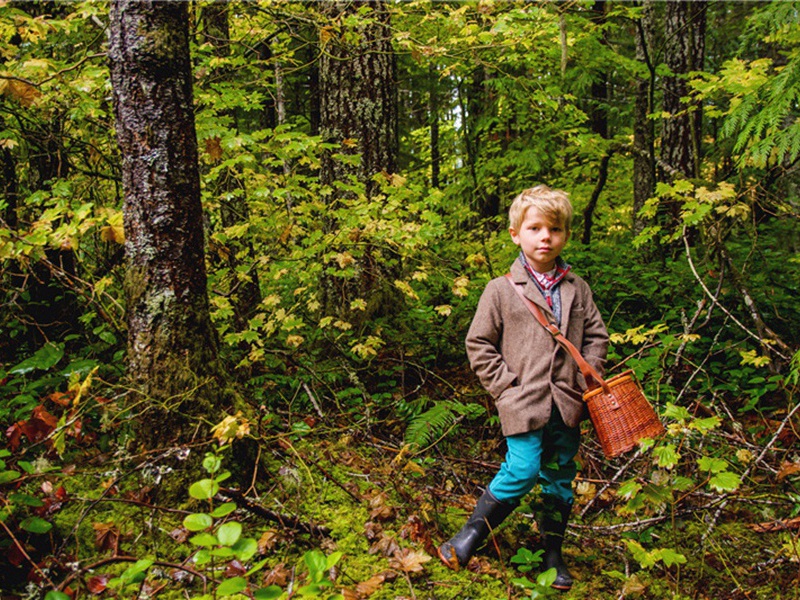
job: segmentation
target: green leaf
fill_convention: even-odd
[[[49,591],[45,596],[44,600],[71,600],[70,596],[60,591]]]
[[[680,455],[673,444],[666,444],[662,446],[656,447],[653,452],[657,459],[657,463],[659,467],[668,469],[677,465]]]
[[[23,529],[32,533],[41,534],[47,533],[52,529],[53,524],[39,517],[32,516],[25,519],[18,525]]]
[[[217,594],[221,596],[231,595],[239,593],[246,589],[248,584],[247,580],[242,577],[234,577],[224,581],[217,587]]]
[[[719,427],[721,423],[721,418],[714,416],[703,419],[697,419],[689,424],[689,427],[703,433],[710,431]]]
[[[17,479],[20,475],[20,473],[16,471],[0,471],[0,485],[8,483]]]
[[[636,480],[632,479],[626,481],[621,484],[617,492],[619,496],[623,498],[628,499],[635,497],[643,487]]]
[[[213,525],[213,519],[209,514],[203,513],[195,513],[187,516],[183,519],[183,524],[186,529],[193,532],[203,531],[209,528]]]
[[[254,600],[275,600],[281,596],[283,592],[282,592],[281,588],[275,585],[272,585],[266,588],[261,588],[257,590],[253,593]]]
[[[46,370],[57,364],[63,356],[64,352],[63,345],[51,343],[47,343],[32,356],[26,359],[7,372],[10,374],[25,374],[35,370]]]
[[[240,538],[232,547],[232,549],[236,554],[240,561],[245,562],[254,556],[258,551],[258,544],[256,540],[252,538]]]
[[[36,497],[29,494],[23,493],[12,493],[8,495],[8,499],[13,503],[20,504],[32,507],[39,507],[44,506],[44,502],[40,499]]]
[[[325,570],[327,562],[325,555],[320,550],[313,550],[306,552],[303,558],[311,574],[312,573],[319,573]]]
[[[225,546],[233,546],[240,538],[242,531],[242,527],[241,523],[234,521],[222,524],[217,531],[217,536],[219,540],[219,543]]]
[[[663,548],[660,553],[662,559],[666,566],[672,566],[676,564],[685,564],[687,561],[686,557],[672,549],[668,548]]]
[[[729,464],[726,460],[710,457],[705,457],[705,456],[698,459],[698,466],[701,470],[716,473],[727,470]]]
[[[236,509],[236,504],[231,502],[227,502],[229,503],[224,503],[214,509],[211,513],[211,517],[218,518],[225,517]]]
[[[202,479],[192,484],[189,489],[190,496],[199,500],[208,500],[213,498],[219,491],[219,484],[212,479]]]
[[[709,480],[709,484],[714,490],[721,492],[728,492],[738,489],[741,484],[741,479],[737,474],[726,471],[717,474]]]
[[[335,566],[341,559],[344,553],[337,551],[329,555],[326,560],[326,566],[325,570],[329,570]]]
[[[206,547],[210,547],[218,545],[219,542],[215,535],[205,532],[192,536],[189,540],[189,542],[194,545]]]

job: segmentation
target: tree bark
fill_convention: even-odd
[[[643,9],[640,20],[636,25],[635,39],[636,43],[636,59],[647,67],[648,77],[637,78],[634,109],[633,170],[633,232],[637,235],[643,231],[647,221],[639,215],[647,200],[654,195],[655,187],[654,121],[647,116],[653,112],[653,103],[655,76],[655,68],[651,54],[653,35],[653,7],[652,0],[645,0],[642,5]]]
[[[352,139],[355,143],[345,143],[339,151],[345,154],[358,154],[362,157],[359,165],[350,165],[334,159],[330,153],[323,157],[321,168],[321,183],[329,185],[335,181],[347,181],[352,174],[365,185],[367,195],[371,196],[377,189],[372,176],[382,172],[395,173],[398,153],[396,79],[396,61],[391,42],[389,14],[383,0],[327,0],[321,4],[323,11],[334,23],[341,24],[345,17],[356,14],[361,7],[368,7],[373,10],[354,31],[345,31],[345,25],[338,31],[333,32],[325,47],[320,64],[320,131],[324,141],[340,144]]]
[[[363,185],[367,197],[372,198],[379,190],[379,183],[374,180],[375,175],[382,173],[390,174],[396,172],[398,149],[398,118],[396,84],[396,61],[391,42],[390,16],[384,0],[326,0],[320,7],[333,26],[322,31],[323,48],[319,72],[320,96],[320,133],[323,140],[337,145],[335,152],[324,152],[321,161],[320,179],[323,185],[330,186],[329,205],[333,210],[343,201],[354,194],[335,187],[334,182],[349,184],[354,179]],[[390,297],[382,284],[395,279],[387,273],[386,261],[377,257],[368,239],[359,243],[356,274],[346,279],[325,275],[321,283],[323,310],[328,314],[337,314],[356,324],[367,321],[375,314],[388,309]],[[349,309],[350,301],[357,298],[367,299],[367,309],[356,314]],[[330,232],[339,226],[331,209],[324,225]],[[337,159],[334,153],[361,156],[356,164]]]
[[[592,97],[592,104],[590,114],[590,123],[591,129],[605,139],[609,138],[608,125],[608,74],[605,70],[598,74],[596,79],[592,83],[591,89]],[[606,21],[606,0],[596,0],[592,6],[592,12],[591,21],[598,27],[602,27]],[[607,45],[606,35],[603,31],[601,38],[601,44]]]
[[[686,77],[690,72],[703,69],[704,58],[706,13],[706,1],[669,0],[666,4],[665,19],[665,56],[671,75],[664,78],[664,93],[663,106],[666,116],[663,123],[661,158],[664,164],[687,179],[697,177],[699,173],[699,164],[702,118],[701,104],[695,102],[687,104],[681,100],[690,94]],[[671,181],[673,177],[666,168],[661,174],[661,181]]]
[[[124,196],[123,212],[127,269],[125,285],[128,332],[127,374],[149,414],[139,419],[141,439],[149,448],[189,438],[190,416],[209,413],[219,392],[210,382],[217,374],[217,340],[209,315],[195,124],[194,120],[187,3],[171,1],[116,0],[111,4],[109,58],[118,144],[121,152]]]

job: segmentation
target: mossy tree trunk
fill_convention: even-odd
[[[111,4],[109,53],[117,134],[122,161],[127,270],[125,286],[128,333],[127,372],[139,399],[139,440],[150,448],[187,440],[195,428],[194,417],[214,418],[211,414],[219,395],[217,358],[219,345],[209,315],[196,135],[193,108],[187,3],[171,1],[116,0]]]

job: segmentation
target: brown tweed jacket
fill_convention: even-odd
[[[567,426],[576,427],[587,415],[582,396],[585,383],[575,363],[544,328],[534,318],[505,277],[498,277],[488,283],[481,297],[466,339],[466,346],[470,364],[485,388],[495,400],[504,437],[541,429],[549,420],[554,402]],[[586,360],[602,374],[608,347],[608,333],[585,280],[569,272],[559,285],[562,304],[561,330],[580,351]],[[552,323],[555,319],[542,294],[531,280],[518,260],[510,267],[513,280],[524,285],[524,295],[539,306]]]

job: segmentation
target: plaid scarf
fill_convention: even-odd
[[[524,253],[520,252],[520,261],[531,279],[542,293],[549,306],[553,311],[557,323],[560,328],[561,321],[561,299],[558,285],[572,268],[566,262],[559,256],[556,260],[556,264],[554,269],[547,273],[540,273],[534,270],[528,263],[524,255]]]

